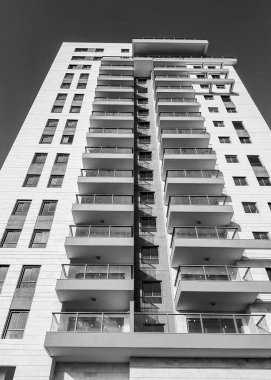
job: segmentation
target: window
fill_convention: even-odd
[[[77,69],[77,65],[71,64],[68,66],[68,69]]]
[[[121,53],[129,53],[129,49],[123,49],[125,48],[121,49]]]
[[[139,161],[151,161],[152,159],[152,152],[144,151],[140,152],[139,153]]]
[[[156,217],[142,217],[141,220],[141,230],[144,232],[155,232],[156,230]]]
[[[138,121],[138,128],[141,129],[149,129],[150,125],[150,122],[146,121]]]
[[[229,163],[238,163],[238,160],[237,155],[225,155],[226,161]]]
[[[271,281],[271,268],[266,268],[267,276],[268,274],[269,281]]]
[[[140,192],[140,203],[143,204],[152,204],[156,203],[154,201],[154,192]]]
[[[59,188],[63,186],[62,185],[64,177],[63,175],[51,175],[49,179],[48,187],[54,188],[59,187]]]
[[[212,74],[211,77],[214,79],[220,79],[220,75],[216,74]]]
[[[225,103],[231,102],[231,97],[227,95],[222,95],[221,98],[221,100]]]
[[[200,88],[204,89],[208,89],[209,88],[208,84],[202,84],[201,83]]]
[[[149,115],[149,111],[147,110],[138,110],[138,116],[148,116]]]
[[[152,181],[153,179],[153,171],[151,170],[141,170],[139,174],[139,179],[145,181]]]
[[[264,240],[268,240],[269,239],[268,232],[252,232],[254,237],[254,239]]]
[[[141,249],[141,260],[146,262],[154,264],[159,262],[158,248],[160,248],[157,246],[142,246]]]
[[[247,157],[252,167],[262,167],[262,164],[260,160],[258,155],[248,155]]]
[[[237,111],[235,107],[226,107],[227,112],[230,113],[237,113]]]
[[[271,210],[271,202],[268,202],[269,209]]]
[[[8,271],[9,266],[7,265],[1,265],[0,268],[0,290],[1,292],[6,276],[6,275]]]
[[[72,144],[74,137],[74,135],[63,135],[61,139],[61,144]]]
[[[255,202],[242,202],[242,203],[245,213],[258,213],[258,210]]]
[[[54,135],[42,135],[40,142],[40,144],[50,144],[52,142]]]
[[[6,230],[5,231],[2,239],[1,246],[3,248],[15,248],[17,245],[21,233],[21,229],[8,229]]]
[[[20,310],[13,311],[11,310],[8,315],[7,321],[4,330],[2,338],[5,339],[22,339],[23,337],[24,331],[26,324],[29,312],[30,311]]]
[[[216,85],[216,88],[219,89],[225,89],[225,85]]]
[[[66,122],[65,128],[76,128],[78,120],[76,120],[68,119]]]
[[[193,68],[196,69],[201,69],[201,66],[199,65],[194,65]]]
[[[230,137],[227,137],[223,136],[221,137],[217,137],[219,138],[219,142],[222,143],[230,143],[231,141],[230,142]]]
[[[236,186],[247,186],[248,184],[246,178],[247,177],[233,177],[234,182]]]
[[[70,113],[80,113],[81,107],[82,106],[71,106],[70,109]]]
[[[17,283],[17,288],[35,288],[37,281],[40,269],[40,266],[30,266],[26,265],[28,266],[23,266],[19,280],[18,285]]]
[[[86,89],[87,83],[83,82],[85,83],[78,83],[76,88],[79,89]]]
[[[60,88],[63,89],[69,89],[71,85],[71,83],[69,82],[64,82],[66,83],[62,83]]]
[[[55,164],[66,163],[67,163],[69,158],[69,154],[61,153],[60,153],[56,155]]]
[[[45,163],[47,157],[47,153],[35,153],[34,157],[32,161],[32,164],[36,164]]]
[[[26,216],[28,212],[29,208],[31,204],[31,201],[17,200],[13,210],[12,215],[19,216]]]
[[[258,182],[260,186],[271,186],[270,180],[269,177],[257,177]]]
[[[83,64],[82,69],[86,70],[90,70],[91,69],[91,65],[84,65]],[[94,58],[95,58],[95,57],[94,56]]]
[[[141,144],[150,144],[151,142],[151,137],[149,136],[139,136],[138,139],[138,143]]]
[[[212,113],[218,113],[219,112],[217,107],[208,107],[209,112]]]
[[[75,48],[75,52],[87,52],[88,50],[88,48]]]
[[[40,176],[41,175],[34,174],[31,174],[27,175],[25,180],[23,184],[23,187],[36,187],[38,183]]]
[[[96,47],[95,52],[104,52],[104,49],[102,48],[97,48]]]
[[[223,121],[213,121],[214,127],[225,127],[225,125]]]
[[[208,66],[208,69],[216,69],[216,66],[210,65],[212,66]]]
[[[50,230],[34,230],[30,243],[29,248],[44,248],[46,247],[49,236]]]
[[[39,216],[53,216],[55,212],[57,204],[57,201],[54,201],[46,200],[42,202],[41,208],[39,214]]]
[[[202,79],[206,78],[206,75],[204,74],[197,74],[196,77],[200,79]]]
[[[214,100],[214,96],[212,95],[204,95],[204,99],[207,100]]]
[[[73,98],[73,101],[83,101],[84,95],[82,94],[75,94]]]
[[[61,113],[63,109],[63,106],[53,106],[52,111],[50,112],[55,113]]]
[[[243,144],[250,144],[251,142],[250,137],[239,137],[240,142]]]
[[[145,302],[154,303],[162,303],[161,283],[160,281],[145,281],[143,282],[142,283],[142,291],[143,299]]]
[[[235,131],[236,130],[242,131],[245,130],[244,126],[242,121],[232,121],[232,123],[234,127]]]
[[[59,93],[56,98],[56,101],[63,101],[64,102],[66,100],[67,96],[67,94],[61,93]]]

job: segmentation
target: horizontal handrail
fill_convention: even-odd
[[[221,171],[217,170],[167,170],[166,175],[166,181],[168,177],[169,178],[219,178],[223,177],[223,173]]]
[[[81,176],[86,177],[114,177],[125,178],[129,178],[133,177],[133,171],[131,170],[127,170],[109,169],[81,169]]]
[[[123,265],[119,264],[115,265],[111,264],[103,265],[79,264],[62,264],[62,270],[61,279],[77,279],[82,280],[80,279],[86,280],[84,279],[93,280],[128,280],[133,278],[133,265]]]
[[[168,75],[164,74],[166,75],[155,75],[155,79],[162,78],[171,78],[169,79],[178,78],[190,78],[190,75]]]
[[[228,197],[227,196],[199,195],[175,195],[169,197],[169,201],[168,205],[196,205],[203,206],[201,205],[214,206],[220,206],[224,205],[228,203],[227,199]]]
[[[117,133],[118,134],[132,134],[134,133],[132,128],[91,128],[90,126],[89,131],[89,133],[109,134],[113,134]]]
[[[198,103],[198,100],[195,98],[159,98],[158,101],[158,106],[159,104],[159,103],[164,102],[174,102],[178,103],[183,102],[194,103]]]
[[[206,154],[215,155],[215,150],[214,152],[212,148],[164,148],[164,155],[167,154]]]
[[[123,204],[127,205],[129,204],[133,204],[133,196],[131,195],[124,195],[104,194],[86,194],[82,195],[78,194],[76,196],[76,203],[81,204],[117,204],[119,205]]]
[[[222,265],[179,265],[175,281],[175,287],[179,281],[254,281],[252,277],[251,271],[252,267],[242,267]],[[268,277],[264,275],[265,268],[258,268],[262,269],[263,275],[260,281],[270,281]]]
[[[232,227],[211,227],[207,226],[199,227],[190,226],[192,227],[175,226],[173,229],[172,239],[171,244],[176,239],[230,239],[228,240],[235,239],[239,239],[238,231],[237,233],[238,228]]]
[[[122,117],[127,116],[133,116],[133,112],[109,112],[97,111],[93,111],[92,114],[92,116],[118,116]]]
[[[156,90],[163,89],[169,89],[167,90],[176,89],[185,89],[185,90],[187,89],[192,90],[194,89],[193,86],[188,85],[184,86],[172,86],[162,85],[158,85],[160,86],[156,86]]]
[[[113,237],[124,238],[133,237],[133,227],[131,226],[119,226],[115,225],[111,226],[99,225],[81,225],[79,226],[75,225],[71,225],[70,228],[70,236],[73,237],[82,237],[80,238],[89,237],[96,238]]]
[[[161,134],[206,134],[206,129],[194,129],[190,128],[184,129],[179,128],[175,128],[173,129],[161,129]]]
[[[85,152],[88,153],[99,153],[112,154],[110,153],[117,154],[132,154],[133,152],[133,148],[127,147],[85,147]]]
[[[159,116],[162,117],[199,117],[201,116],[201,112],[159,112]]]
[[[117,97],[119,98],[102,97],[94,97],[94,101],[103,102],[128,102],[133,103],[133,98],[123,98]]]
[[[118,75],[106,74],[99,74],[98,80],[100,78],[104,78],[121,79],[119,80],[124,79],[129,79],[133,80],[135,78],[131,75],[119,74]]]
[[[96,88],[100,88],[107,89],[105,88],[112,89],[129,89],[133,90],[134,88],[133,86],[129,86],[113,85],[115,86],[107,85],[97,85]]]

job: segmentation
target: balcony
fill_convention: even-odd
[[[176,310],[185,310],[194,311],[199,310],[216,312],[220,311],[235,312],[242,312],[251,304],[255,301],[259,294],[266,294],[271,293],[271,283],[266,272],[265,268],[258,268],[214,265],[210,266],[198,266],[180,266],[178,272],[175,283],[177,287],[175,299],[175,304]]]
[[[133,86],[134,82],[134,76],[130,75],[120,74],[122,75],[106,74],[100,74],[97,81],[98,85],[116,85]]]
[[[165,65],[157,66],[157,64],[154,68],[154,72],[158,78],[158,76],[166,75],[169,76],[180,75],[189,74],[187,75],[204,74],[206,75],[211,74],[217,74],[222,76],[226,79],[227,79],[229,74],[229,70],[227,69],[218,68],[214,69],[210,69],[206,66],[205,68],[203,63],[198,65],[202,67],[197,69],[184,66],[180,66],[172,64],[173,65]]]
[[[156,86],[160,86],[165,85],[170,86],[172,85],[176,86],[181,84],[188,85],[192,85],[192,84],[196,85],[207,84],[209,87],[209,91],[213,91],[212,90],[213,85],[224,85],[228,87],[228,91],[232,93],[235,82],[235,80],[233,79],[217,78],[199,78],[195,76],[191,76],[191,77],[183,75],[171,75],[173,76],[167,75],[159,75],[161,76],[156,76],[155,79]]]
[[[82,157],[84,169],[92,169],[96,168],[105,169],[111,169],[115,167],[121,170],[129,170],[133,169],[134,161],[133,148],[129,147],[110,147],[107,146],[103,147],[86,147]]]
[[[269,358],[271,354],[270,323],[269,316],[262,314],[209,314],[205,313],[175,314],[154,314],[137,313],[133,315],[117,313],[54,313],[51,331],[46,333],[45,347],[49,355],[57,362],[65,361],[82,362],[129,362],[131,357],[145,357],[178,358],[182,357],[225,358]]]
[[[106,56],[102,57],[100,69],[101,68],[105,66],[118,66],[133,67],[133,58],[128,56],[118,56],[120,57],[114,56]]]
[[[167,204],[170,196],[177,194],[182,195],[188,194],[195,195],[220,195],[225,185],[223,175],[221,171],[215,170],[168,170],[166,174],[165,182],[164,195],[165,203]]]
[[[158,139],[160,139],[160,159],[165,148],[173,148],[177,145],[181,146],[184,148],[188,147],[207,148],[209,144],[210,134],[206,132],[206,129],[179,128],[169,129],[165,129],[160,130],[160,134],[158,135]]]
[[[133,195],[122,195],[100,194],[76,195],[76,203],[72,207],[73,220],[77,224],[99,224],[102,219],[106,225],[114,224],[116,221],[123,225],[133,225],[134,215]]]
[[[187,112],[198,112],[200,105],[197,100],[198,99],[190,98],[168,98],[164,97],[166,98],[159,98],[157,104],[157,112],[177,112],[183,110]]]
[[[70,226],[70,236],[65,239],[65,247],[68,259],[86,259],[94,263],[105,264],[109,262],[112,263],[131,264],[133,261],[134,241],[133,234],[133,226],[121,226],[115,225],[111,226],[101,225],[87,225],[83,226]]]
[[[81,175],[78,179],[78,187],[81,194],[97,193],[110,194],[120,194],[124,195],[127,194],[132,195],[134,191],[134,183],[133,170],[104,169],[81,169]]]
[[[174,226],[186,225],[198,225],[196,224],[205,225],[223,226],[229,224],[233,215],[233,207],[227,203],[227,196],[218,196],[200,195],[192,196],[184,195],[182,196],[170,196],[169,199],[167,214],[167,229],[168,233],[172,233]]]
[[[212,148],[196,148],[193,147],[189,148],[165,148],[164,151],[162,167],[162,175],[164,180],[166,175],[167,170],[185,169],[187,170],[191,169],[196,170],[214,170],[216,163],[216,155]]]
[[[130,65],[101,65],[99,70],[100,74],[121,75],[126,75],[133,76],[134,71],[133,64]]]
[[[171,97],[178,98],[184,98],[182,97],[189,98],[195,98],[195,91],[192,85],[183,86],[168,86],[162,85],[164,86],[156,86],[156,96],[158,99],[163,98],[173,98]]]
[[[89,132],[87,134],[87,146],[102,146],[106,143],[110,142],[111,145],[116,145],[120,147],[134,147],[134,132],[132,128],[89,128]]]
[[[121,86],[113,85],[115,86],[105,85],[97,85],[95,91],[95,96],[98,97],[114,97],[112,98],[119,97],[128,97],[132,99],[133,99],[134,95],[134,87],[132,86]]]
[[[120,97],[116,98],[104,97],[95,97],[93,103],[93,111],[96,112],[98,111],[103,112],[133,112],[134,108],[134,103],[133,98],[126,97],[128,98]]]
[[[90,121],[91,127],[97,128],[98,127],[116,127],[133,128],[134,124],[134,119],[133,112],[111,112],[93,111],[91,116],[90,117]]]
[[[173,231],[171,246],[171,265],[175,267],[181,264],[185,265],[202,264],[209,262],[209,264],[226,264],[230,265],[233,264],[240,259],[245,250],[249,249],[256,250],[262,250],[271,249],[271,240],[240,239],[236,228],[220,227],[196,227],[175,227]]]
[[[204,123],[204,117],[202,117],[200,112],[160,112],[159,115],[159,128],[174,128],[172,129],[181,128],[188,128],[195,129],[202,128]]]
[[[64,302],[66,309],[73,310],[92,310],[99,311],[104,309],[106,304],[106,309],[112,311],[129,310],[130,301],[133,300],[134,283],[133,278],[133,267],[130,265],[100,265],[79,264],[75,265],[63,265],[61,278],[57,281],[56,288],[56,292],[60,302]]]

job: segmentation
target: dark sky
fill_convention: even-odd
[[[49,68],[62,42],[130,42],[133,37],[189,37],[208,38],[210,43],[209,55],[237,56],[239,62],[237,70],[267,122],[271,126],[271,97],[270,93],[271,69],[271,0],[0,0],[0,47],[1,51],[0,68],[0,126],[1,130],[0,147],[0,166],[5,158]]]

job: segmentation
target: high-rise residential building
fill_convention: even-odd
[[[208,41],[199,39],[167,39],[145,38],[126,43],[63,43],[3,166],[0,177],[0,233],[1,237],[0,258],[0,380],[157,380],[161,379],[184,380],[228,379],[265,380],[271,379],[271,132],[235,70],[236,59],[232,57],[211,57],[207,55]]]

